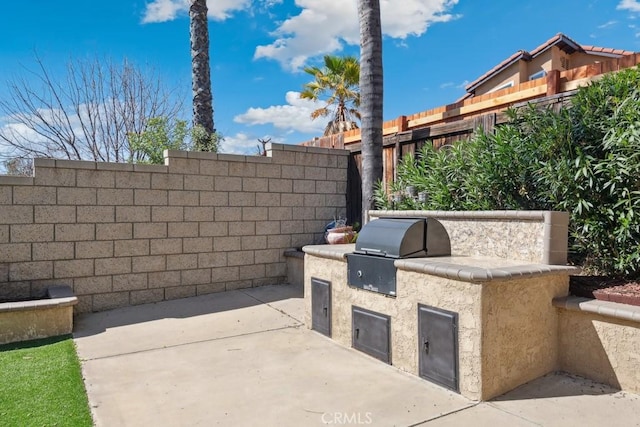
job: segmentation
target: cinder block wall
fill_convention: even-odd
[[[45,159],[36,159],[34,177],[0,176],[0,299],[40,296],[50,284],[69,284],[79,299],[77,312],[87,312],[283,282],[286,276],[285,249],[320,242],[326,224],[346,211],[347,151],[271,144],[265,157],[170,151],[166,154],[165,165],[140,165]]]

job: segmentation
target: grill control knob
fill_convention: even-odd
[[[361,270],[358,270],[357,273],[357,277],[359,278],[363,277],[363,274]]]

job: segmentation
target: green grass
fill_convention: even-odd
[[[92,426],[92,420],[82,377],[80,365],[73,341],[69,336],[11,344],[0,346],[0,426]]]

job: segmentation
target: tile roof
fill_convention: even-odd
[[[619,56],[629,55],[635,53],[634,51],[630,51],[619,49],[608,48],[593,46],[581,45],[582,49],[587,52],[599,53],[608,54]]]
[[[591,46],[581,45],[562,33],[559,33],[531,51],[519,50],[472,82],[468,84],[465,88],[468,93],[472,93],[477,87],[513,63],[521,59],[529,61],[549,48],[556,45],[561,49],[570,54],[577,51],[602,55],[609,55],[613,57],[618,57],[635,53],[627,50]]]

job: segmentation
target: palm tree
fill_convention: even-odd
[[[209,57],[209,42],[208,25],[206,0],[190,0],[189,17],[190,15],[190,35],[192,66],[193,117],[193,122],[194,128],[201,127],[204,131],[206,139],[210,139],[215,132],[214,126]],[[207,151],[206,147],[198,147]]]
[[[312,112],[311,118],[332,116],[325,129],[324,135],[329,135],[357,128],[356,119],[360,119],[360,115],[357,109],[360,103],[359,88],[359,79],[360,67],[357,59],[352,56],[343,57],[327,55],[324,58],[324,67],[320,68],[313,66],[305,67],[304,71],[313,76],[315,80],[304,85],[304,90],[300,93],[300,98],[316,101],[322,97],[328,96],[325,106]]]
[[[362,125],[361,133],[362,155],[362,219],[365,224],[368,220],[368,211],[374,208],[374,184],[382,179],[383,173],[382,153],[383,149],[383,136],[382,132],[383,120],[383,78],[382,55],[382,42],[379,0],[358,0],[358,9],[360,29],[360,47],[361,51],[359,84],[360,88]]]

